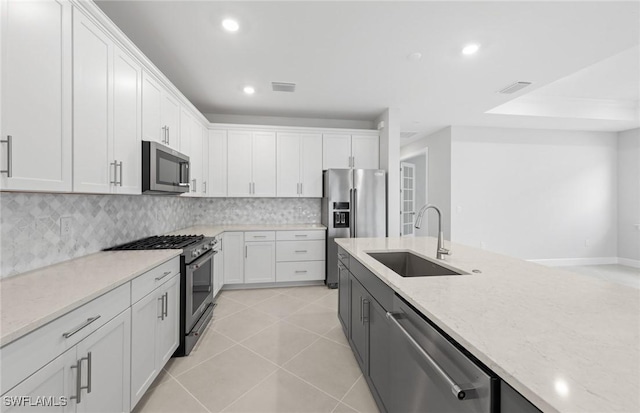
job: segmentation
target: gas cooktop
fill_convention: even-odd
[[[144,250],[167,249],[181,249],[198,242],[204,239],[204,235],[176,235],[174,236],[153,236],[106,249],[104,251],[127,250]]]

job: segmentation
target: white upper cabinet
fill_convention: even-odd
[[[351,140],[352,166],[357,169],[379,169],[379,137],[375,135],[352,135]]]
[[[379,137],[376,135],[365,135],[333,134],[323,134],[323,169],[346,169],[350,168],[365,169],[379,169]]]
[[[8,172],[0,172],[0,190],[72,191],[72,114],[71,97],[72,68],[71,5],[67,0],[52,1],[41,1],[5,0],[0,3],[1,13],[1,60],[2,64],[1,77],[1,119],[0,170]]]
[[[320,154],[322,150],[322,134],[278,132],[277,137],[277,197],[322,197],[322,158]]]
[[[276,197],[276,137],[274,132],[232,131],[228,132],[227,148],[228,180],[228,197]]]
[[[203,129],[199,122],[195,121],[192,122],[190,152],[187,153],[190,157],[191,188],[191,194],[195,196],[203,196],[205,187],[203,169]]]
[[[113,44],[103,31],[81,12],[74,8],[74,28],[73,39],[74,53],[73,66],[74,138],[73,151],[74,155],[73,168],[74,191],[79,192],[110,193],[112,181],[115,185],[116,166],[110,164],[110,142],[113,137],[113,131],[110,126],[112,113],[112,80]]]
[[[142,71],[141,66],[117,46],[114,50],[113,83],[113,159],[116,163],[117,171],[115,190],[117,193],[136,194],[141,194],[141,77]]]
[[[151,75],[143,70],[142,103],[142,110],[143,140],[156,141],[169,146],[180,151],[180,105],[177,99],[167,90]]]
[[[206,196],[211,197],[227,197],[227,130],[210,130],[208,133],[208,146],[207,150],[208,154],[208,158],[207,162],[208,170],[206,189]]]
[[[140,163],[141,158],[140,131],[141,67],[114,43],[104,31],[78,10],[74,10],[74,59],[73,94],[74,100],[73,189],[77,192],[139,194],[141,190]]]

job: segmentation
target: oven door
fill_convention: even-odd
[[[185,265],[185,329],[185,333],[189,334],[193,327],[209,304],[213,302],[213,257],[216,251],[209,251],[193,263]]]

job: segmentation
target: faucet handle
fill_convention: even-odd
[[[450,250],[443,248],[439,248],[438,250],[438,254],[441,255],[452,255],[452,252]]]

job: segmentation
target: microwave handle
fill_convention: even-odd
[[[180,181],[178,185],[184,187],[188,187],[189,185],[189,163],[187,162],[183,162],[180,166]]]

